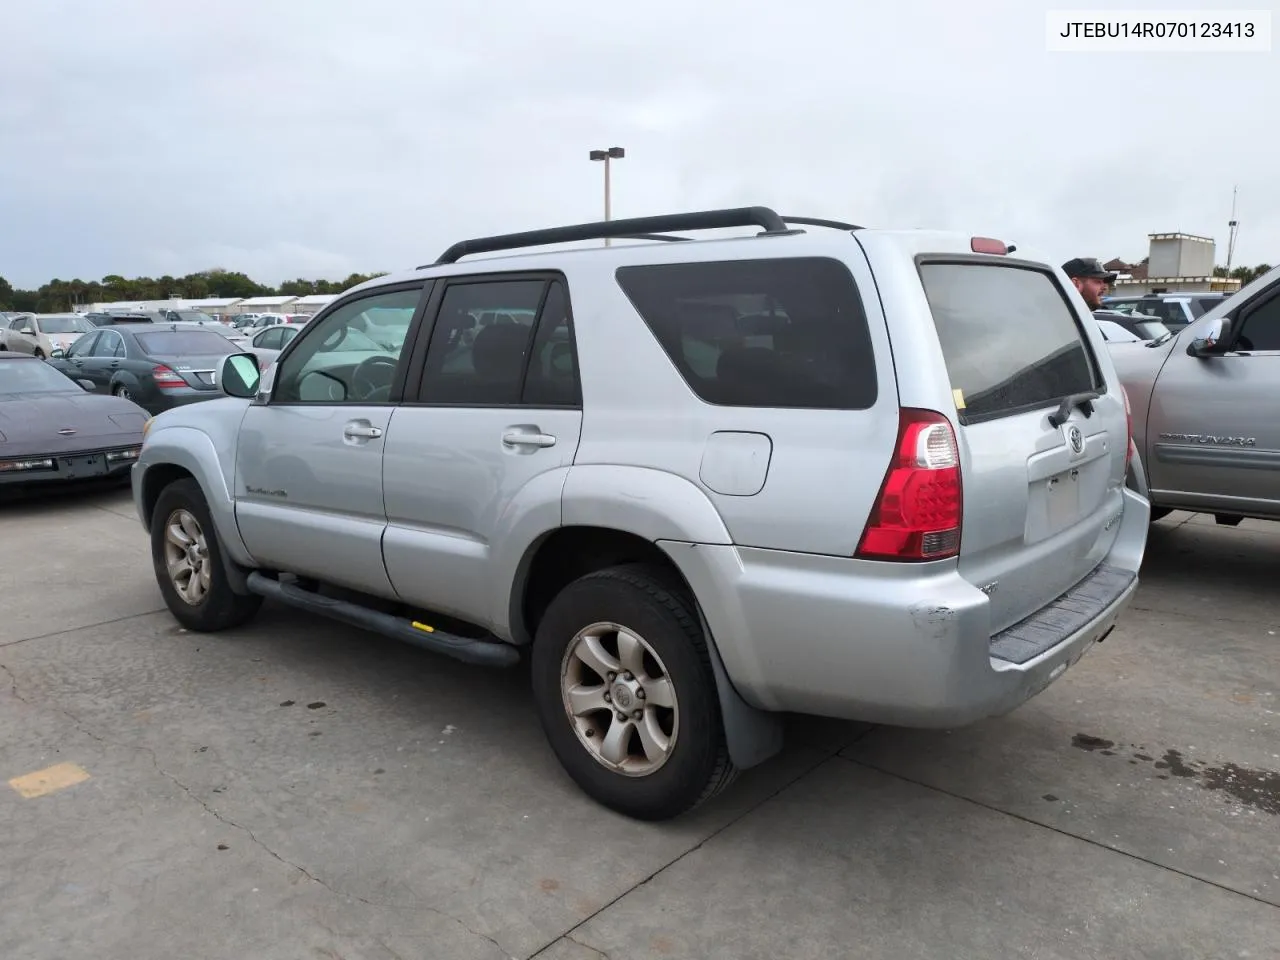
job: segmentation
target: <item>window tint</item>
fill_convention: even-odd
[[[83,357],[92,355],[92,351],[94,347],[96,340],[100,338],[101,334],[95,330],[80,337],[66,350],[66,357]]]
[[[160,331],[152,333],[138,333],[135,338],[143,352],[148,355],[184,356],[211,355],[221,356],[239,352],[238,348],[219,334],[209,331],[187,330],[189,331]]]
[[[421,295],[421,286],[411,289],[378,293],[346,303],[309,325],[298,345],[279,366],[273,396],[273,401],[295,403],[384,403],[389,400],[391,387],[407,334]]]
[[[719,405],[788,408],[864,409],[873,405],[877,395],[875,362],[865,315],[851,275],[840,262],[822,257],[622,267],[616,273],[620,285],[692,390],[704,401]]]
[[[1197,319],[1220,304],[1224,298],[1218,297],[1202,298],[1196,299],[1191,302],[1192,310],[1192,316]]]
[[[1015,267],[968,264],[926,263],[919,269],[962,420],[968,423],[1054,402],[1070,394],[1097,389],[1098,381],[1075,314],[1048,272]]]
[[[523,404],[533,406],[580,406],[581,398],[576,353],[564,284],[558,281],[552,283],[546,297],[535,335],[531,358],[522,396]]]
[[[123,340],[120,335],[111,331],[104,331],[99,337],[92,350],[92,357],[123,357],[125,353]]]
[[[514,405],[520,403],[525,364],[534,330],[534,321],[548,283],[542,280],[517,280],[450,284],[446,289],[433,330],[419,396],[419,402],[476,405]]]
[[[281,346],[281,335],[279,330],[271,329],[256,336],[253,341],[253,345],[258,348],[271,349],[279,349]]]
[[[1241,333],[1234,347],[1239,350],[1262,351],[1280,351],[1280,292],[1277,292],[1271,299],[1252,311],[1243,315]]]

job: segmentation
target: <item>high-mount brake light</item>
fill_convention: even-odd
[[[931,410],[902,409],[895,453],[882,484],[878,499],[855,555],[859,559],[897,561],[929,561],[955,557],[959,554],[963,509],[960,461],[956,435],[950,421],[942,414]]]
[[[1009,251],[1007,244],[997,239],[982,237],[973,237],[971,240],[971,248],[972,252],[976,253],[1000,255],[1006,255]]]

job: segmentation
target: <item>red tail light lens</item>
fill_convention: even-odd
[[[956,436],[949,419],[934,411],[904,409],[901,413],[897,449],[880,491],[879,497],[856,553],[858,559],[909,561],[926,561],[953,557],[959,554],[962,519],[962,496],[960,462]]]
[[[161,389],[168,389],[186,387],[186,382],[174,371],[170,368],[164,365],[159,365],[153,368],[152,373],[153,379],[157,387]]]

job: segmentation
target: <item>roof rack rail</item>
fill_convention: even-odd
[[[865,228],[860,226],[840,221],[826,219],[792,216],[783,216],[782,220],[789,224],[799,224],[826,227],[842,230],[860,230]]]
[[[455,263],[466,255],[594,239],[618,238],[669,231],[718,229],[747,226],[760,226],[765,235],[784,235],[795,233],[776,212],[766,206],[746,207],[595,222],[459,241],[450,247],[435,261],[436,265]],[[424,263],[419,269],[433,265]]]
[[[653,241],[664,242],[687,241],[692,238],[687,237],[663,234],[632,234],[614,239],[623,239]]]

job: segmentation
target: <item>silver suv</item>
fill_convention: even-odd
[[[932,232],[882,231],[746,208],[582,225],[458,243],[432,264],[352,288],[301,331],[264,375],[251,354],[229,356],[218,371],[223,398],[155,417],[132,478],[137,510],[151,538],[156,579],[173,615],[190,630],[219,631],[247,622],[264,596],[473,663],[505,667],[528,657],[541,724],[564,769],[595,800],[635,818],[679,816],[779,749],[784,711],[922,727],[953,726],[1008,712],[1050,684],[1109,632],[1136,589],[1150,505],[1124,485],[1130,450],[1126,400],[1095,322],[1060,270],[987,239]],[[627,237],[640,242],[585,249],[530,250],[563,242]],[[690,240],[690,230],[758,226],[748,237]],[[525,252],[464,262],[471,253]]]

